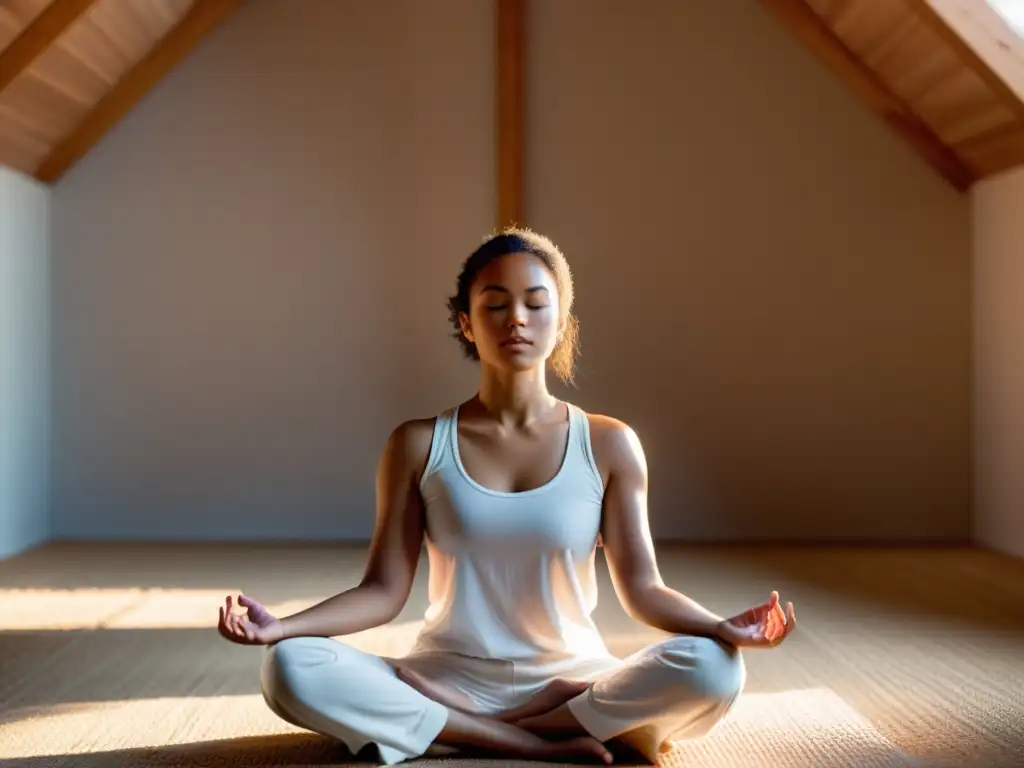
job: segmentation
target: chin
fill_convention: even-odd
[[[518,373],[531,370],[544,365],[545,359],[543,355],[533,348],[528,351],[513,351],[498,347],[497,354],[488,361],[490,365],[501,370]]]

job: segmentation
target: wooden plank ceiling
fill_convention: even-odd
[[[136,104],[145,93],[243,0],[0,0],[0,162],[49,183],[57,180]],[[972,45],[935,5],[964,6],[966,14],[988,8],[984,0],[760,0],[800,43],[808,47],[889,126],[956,188],[965,191],[976,181],[1024,163],[1024,100],[979,54],[976,36]],[[499,163],[500,221],[517,220],[521,215],[521,163],[523,0],[497,0],[497,83]],[[1024,42],[1006,25],[996,25],[994,44],[1024,60]]]
[[[957,23],[984,15],[993,47],[1024,57],[1024,41],[982,0],[964,0],[954,3],[931,0],[760,0],[775,18],[855,92],[857,96],[958,190],[967,190],[976,181],[1024,164],[1024,100],[978,52],[977,46],[968,44]],[[942,15],[936,8],[944,6],[958,13],[952,16]]]
[[[200,39],[236,6],[240,0],[0,0],[0,163],[47,182],[55,181],[94,145],[165,74],[198,43]]]

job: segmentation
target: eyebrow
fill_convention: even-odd
[[[489,284],[484,286],[481,290],[482,293],[491,291],[505,293],[509,293],[508,289],[503,286],[494,284]],[[547,292],[548,288],[545,286],[533,286],[526,289],[527,294],[528,293],[543,291]]]

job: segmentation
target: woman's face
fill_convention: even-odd
[[[470,290],[470,314],[462,317],[462,326],[467,338],[475,344],[481,361],[506,370],[526,370],[543,364],[555,349],[559,336],[559,311],[557,287],[554,277],[547,267],[537,256],[527,253],[514,253],[495,259],[479,272]]]

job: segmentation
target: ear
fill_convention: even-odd
[[[475,344],[475,342],[469,317],[465,312],[459,312],[459,319],[463,336],[470,342]]]

